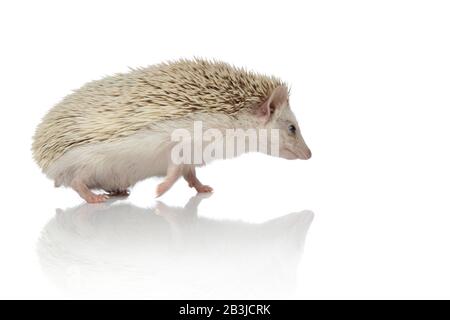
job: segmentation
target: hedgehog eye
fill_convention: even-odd
[[[294,125],[290,125],[288,126],[288,130],[291,134],[295,134],[296,132],[296,127]]]

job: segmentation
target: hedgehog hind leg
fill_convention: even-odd
[[[104,194],[96,194],[91,191],[87,186],[86,184],[79,180],[74,180],[71,185],[71,186],[79,195],[82,198],[87,202],[90,203],[100,203],[105,201],[108,199],[108,195]]]

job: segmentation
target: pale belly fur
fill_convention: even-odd
[[[162,133],[157,133],[145,131],[117,141],[77,147],[73,148],[58,159],[45,171],[46,175],[55,182],[55,186],[70,186],[75,178],[93,189],[116,190],[123,190],[149,177],[165,175],[169,161],[171,144],[168,136]]]
[[[190,132],[191,136],[195,137],[193,130],[193,121],[200,121],[203,125],[203,131],[209,128],[220,129],[222,133],[229,128],[256,128],[254,117],[246,114],[237,119],[224,114],[218,114],[213,116],[209,114],[193,114],[188,117],[154,124],[152,130],[146,129],[128,137],[112,142],[98,143],[74,148],[63,155],[48,167],[44,172],[50,179],[54,180],[56,186],[70,186],[75,178],[91,189],[102,189],[108,191],[123,190],[147,178],[157,176],[165,176],[170,160],[172,148],[176,143],[170,139],[174,128],[183,128]],[[204,139],[203,135],[198,139]],[[203,143],[203,148],[207,145]]]

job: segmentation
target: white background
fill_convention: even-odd
[[[52,298],[128,296],[148,297],[217,298],[260,297],[321,298],[450,298],[449,122],[450,118],[450,6],[447,1],[279,1],[41,1],[2,1],[0,5],[0,60],[1,152],[0,298]],[[170,59],[195,56],[219,59],[260,72],[277,75],[292,85],[291,102],[313,156],[309,161],[288,161],[260,155],[247,155],[237,159],[214,163],[198,171],[201,179],[215,188],[215,193],[199,205],[198,217],[184,225],[183,210],[177,213],[178,225],[162,232],[152,248],[144,246],[154,241],[154,226],[141,223],[145,213],[134,220],[110,207],[82,207],[85,213],[70,215],[71,209],[83,203],[70,189],[55,189],[31,160],[31,137],[43,114],[63,97],[86,82],[113,73]],[[115,203],[130,211],[146,210],[158,225],[169,226],[165,216],[155,216],[154,189],[159,179],[150,179],[135,186],[129,199]],[[195,193],[181,181],[162,200],[168,207],[183,206]],[[312,211],[296,215],[295,221],[265,228],[255,224],[305,210]],[[60,221],[52,232],[51,222],[58,207],[76,221],[70,228]],[[107,210],[102,219],[94,219],[99,210]],[[164,232],[170,233],[165,248]],[[312,216],[314,220],[302,241]]]

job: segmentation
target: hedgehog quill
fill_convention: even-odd
[[[133,185],[149,177],[164,176],[164,180],[157,186],[156,195],[159,196],[168,191],[181,176],[198,192],[211,192],[213,188],[202,184],[196,176],[195,168],[206,163],[174,163],[171,158],[171,151],[175,145],[170,136],[177,128],[192,131],[192,122],[201,121],[204,128],[214,128],[223,132],[227,129],[277,130],[279,134],[279,156],[288,159],[310,159],[311,153],[302,136],[296,119],[289,105],[289,91],[285,83],[277,78],[255,73],[220,62],[201,59],[171,61],[170,62],[132,70],[127,73],[118,74],[88,83],[65,98],[47,113],[37,128],[32,145],[33,157],[44,173],[54,181],[56,187],[63,186],[72,188],[85,200],[90,203],[104,202],[109,196],[126,196]],[[94,193],[93,190],[104,190],[105,193]]]

